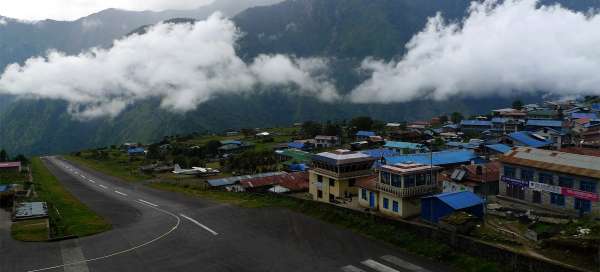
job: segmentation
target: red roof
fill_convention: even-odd
[[[560,152],[571,153],[575,154],[591,156],[600,157],[600,150],[596,149],[589,148],[573,147],[570,147],[566,148],[562,148],[559,150]]]
[[[355,185],[360,188],[363,188],[371,190],[375,190],[375,183],[377,182],[378,176],[376,175],[371,175],[366,177],[360,178],[356,181]]]
[[[467,181],[477,182],[478,183],[495,182],[499,181],[500,167],[500,162],[492,162],[487,164],[479,165],[470,165],[463,167],[467,172],[465,179]],[[481,166],[481,172],[477,174],[477,168]]]
[[[21,162],[1,162],[0,164],[0,168],[20,168],[21,166]]]
[[[248,179],[240,181],[240,185],[247,188],[254,188],[268,186],[279,185],[286,188],[290,189],[292,191],[302,190],[308,188],[308,173],[304,172],[295,172],[293,173],[288,173],[280,175],[271,176],[263,177]]]

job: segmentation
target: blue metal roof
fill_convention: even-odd
[[[462,120],[461,122],[461,126],[465,125],[470,126],[492,126],[492,122],[491,121],[477,120]]]
[[[385,157],[386,163],[390,165],[395,164],[402,163],[406,163],[410,162],[428,165],[433,161],[433,165],[448,165],[453,164],[468,163],[478,157],[473,150],[467,149],[463,149],[459,150],[449,150],[437,152],[429,153],[410,154],[397,156]]]
[[[594,113],[572,113],[571,116],[572,119],[598,119],[598,115]]]
[[[492,123],[505,123],[509,121],[511,119],[506,118],[496,117],[491,119]]]
[[[227,145],[231,144],[238,145],[242,145],[242,142],[238,140],[223,140],[219,142],[222,144],[220,145]]]
[[[446,143],[446,146],[453,147],[469,149],[474,149],[478,147],[480,145],[472,143],[456,142],[451,141]]]
[[[307,170],[308,170],[308,166],[306,164],[302,163],[294,163],[296,164],[291,164],[288,166],[288,170],[290,171],[294,171],[303,172]]]
[[[445,128],[458,129],[458,125],[454,124],[446,124],[448,125],[444,125],[443,128]]]
[[[600,103],[595,103],[597,104],[592,104],[591,107],[592,110],[596,111],[600,111]]]
[[[145,151],[145,149],[141,147],[136,147],[138,148],[132,148],[128,149],[128,154],[137,154],[144,153]]]
[[[0,185],[0,193],[7,192],[10,188],[10,186],[8,185]]]
[[[288,145],[289,148],[299,149],[303,149],[305,147],[304,143],[298,142],[292,142],[288,143]]]
[[[541,140],[534,136],[532,132],[525,131],[521,131],[519,132],[515,132],[508,135],[509,138],[526,146],[530,147],[539,148],[547,146],[553,144],[553,141],[549,140]]]
[[[384,147],[390,148],[407,149],[411,149],[418,150],[427,148],[425,146],[425,145],[417,143],[404,142],[390,141],[386,141]]]
[[[400,154],[396,151],[390,149],[384,148],[380,149],[375,149],[365,150],[359,151],[362,153],[374,158],[378,159],[382,157],[386,157],[399,155]]]
[[[461,191],[459,192],[454,192],[444,193],[432,196],[425,198],[436,198],[453,208],[453,209],[458,210],[467,208],[483,204],[485,202],[480,197],[473,193],[469,191]]]
[[[543,120],[533,119],[529,119],[526,124],[527,126],[546,127],[562,127],[563,122],[560,120]]]
[[[510,146],[503,144],[492,144],[490,145],[486,145],[486,147],[495,151],[502,153],[506,153],[512,149]]]
[[[360,136],[367,137],[376,136],[376,133],[372,131],[358,131],[356,134],[356,136]]]

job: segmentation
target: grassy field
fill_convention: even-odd
[[[139,168],[143,163],[139,161],[130,161],[127,155],[122,152],[111,150],[109,159],[99,160],[84,158],[85,154],[82,151],[82,156],[65,155],[64,158],[101,172],[108,173],[113,176],[118,177],[126,181],[133,182],[140,182],[152,178],[150,175],[146,175],[140,172]]]
[[[38,220],[31,220],[16,222],[11,225],[11,232],[14,239],[22,241],[26,241],[30,242],[37,241],[44,241],[48,239],[48,219],[40,219]]]
[[[249,208],[258,208],[269,207],[286,208],[351,230],[366,236],[393,244],[413,253],[438,261],[449,263],[461,271],[474,272],[484,272],[501,271],[498,265],[482,259],[455,252],[452,248],[434,240],[424,239],[395,226],[384,224],[378,224],[373,216],[367,214],[351,213],[343,209],[331,206],[323,205],[310,201],[306,201],[285,197],[237,193],[232,193],[221,191],[208,191],[192,186],[179,186],[171,184],[155,183],[150,186],[158,189],[182,193],[191,196],[203,198],[218,202],[227,203]]]
[[[103,218],[97,215],[66,190],[48,170],[39,158],[33,158],[31,166],[37,197],[30,200],[35,201],[43,201],[50,204],[49,210],[50,220],[53,226],[51,230],[54,237],[71,236],[86,236],[102,232],[110,229],[111,225]],[[48,238],[40,236],[41,229],[40,225],[22,224],[18,223],[13,228],[12,236],[16,239],[42,241]]]

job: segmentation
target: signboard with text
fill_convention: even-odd
[[[581,199],[590,201],[597,202],[600,200],[600,196],[597,194],[589,192],[577,190],[571,188],[561,187],[562,190],[561,193],[566,196],[570,196]]]
[[[542,191],[549,192],[557,194],[561,194],[561,187],[547,184],[543,183],[535,182],[529,182],[529,188],[538,191]]]
[[[502,176],[501,179],[502,181],[511,185],[522,187],[528,187],[529,185],[527,181],[522,180],[514,178],[506,177],[507,176]]]

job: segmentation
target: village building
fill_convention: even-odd
[[[442,219],[454,213],[461,212],[467,213],[480,219],[483,219],[484,215],[484,202],[480,197],[473,193],[468,191],[463,191],[461,192],[449,192],[422,198],[421,219],[433,223],[437,223]]]
[[[501,143],[516,146],[528,147],[539,148],[550,148],[554,146],[554,142],[542,136],[529,131],[521,131],[515,132],[509,134],[505,136],[501,139]]]
[[[538,110],[534,110],[527,112],[527,118],[530,119],[541,119],[552,120],[557,119],[561,116],[560,115],[558,110],[550,109],[536,109]]]
[[[491,121],[481,120],[462,120],[460,124],[460,130],[464,133],[480,133],[487,130],[492,129],[492,123]]]
[[[355,137],[356,141],[366,141],[370,138],[368,137],[376,136],[376,133],[372,131],[358,131],[357,133],[356,131]]]
[[[375,159],[363,153],[340,149],[330,152],[323,152],[312,156],[311,168],[309,171],[309,192],[312,196],[314,200],[325,202],[335,203],[337,198],[347,199],[358,194],[358,188],[355,186],[358,179],[372,175],[372,167]]]
[[[329,148],[341,145],[341,141],[340,137],[336,136],[331,136],[319,135],[314,138],[316,148]]]
[[[469,165],[454,169],[448,179],[443,180],[443,192],[453,192],[468,191],[476,194],[484,198],[497,195],[499,191],[499,174],[500,164],[497,162],[491,162],[491,163],[475,165]]]
[[[525,126],[525,130],[530,131],[536,131],[540,129],[547,128],[551,128],[557,130],[562,130],[563,125],[563,121],[561,120],[547,120],[533,119],[529,119],[526,124]]]
[[[9,173],[14,172],[12,173],[17,173],[21,172],[22,168],[21,162],[0,162],[0,173]]]
[[[531,148],[518,147],[501,157],[500,180],[499,194],[504,196],[535,207],[539,207],[578,214],[589,214],[595,217],[600,217],[600,208],[598,191],[600,180],[600,157]]]
[[[384,146],[383,147],[394,151],[398,153],[399,154],[412,154],[417,153],[426,152],[429,150],[428,149],[425,145],[417,143],[404,142],[390,141],[386,141]]]
[[[377,179],[361,182],[360,187],[359,205],[366,208],[379,211],[381,213],[390,216],[404,218],[418,215],[421,211],[421,197],[436,192],[438,187],[437,182],[437,176],[442,167],[436,166],[412,163],[403,163],[391,165],[383,165],[378,168]]]

